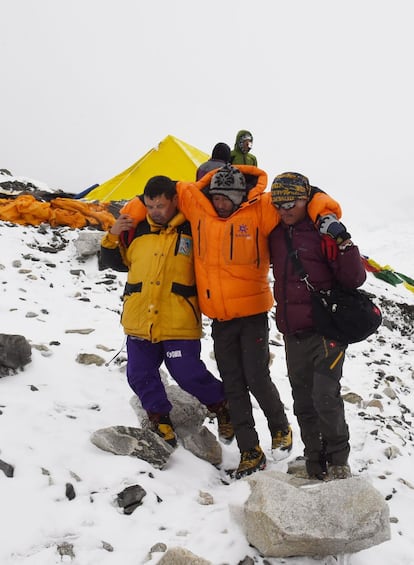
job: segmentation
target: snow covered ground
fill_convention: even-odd
[[[230,515],[229,504],[246,499],[250,491],[245,481],[222,484],[220,471],[179,446],[162,472],[139,459],[117,456],[100,450],[90,442],[90,435],[98,429],[114,425],[138,426],[137,418],[130,405],[131,391],[126,381],[124,355],[108,366],[84,365],[76,361],[79,353],[94,353],[108,362],[123,345],[123,334],[119,321],[120,299],[126,274],[119,273],[108,282],[108,271],[99,271],[96,257],[79,261],[74,243],[79,234],[77,230],[25,227],[0,224],[1,333],[24,335],[32,345],[32,361],[22,372],[0,378],[0,459],[14,466],[13,478],[0,471],[1,526],[0,531],[0,564],[5,565],[52,565],[64,562],[80,565],[137,565],[147,561],[151,547],[160,541],[169,547],[182,546],[217,565],[236,565],[248,555],[257,563],[300,565],[346,563],[350,565],[408,565],[414,563],[414,535],[412,525],[414,497],[413,434],[414,380],[412,331],[403,337],[400,330],[381,327],[377,335],[348,349],[343,381],[343,393],[353,392],[363,397],[360,405],[345,403],[351,435],[351,466],[354,474],[366,477],[389,502],[392,537],[390,541],[346,558],[263,558],[248,543]],[[375,228],[359,224],[358,242],[362,251],[381,263],[397,261],[393,266],[413,278],[406,239],[411,233],[408,222],[399,236],[395,229],[389,241],[380,243]],[[292,400],[286,372],[283,346],[272,344],[272,375],[286,405],[294,431],[293,457],[303,454],[297,424],[292,412]],[[369,275],[364,287],[379,297],[414,305],[414,294],[401,285],[395,288]],[[132,484],[140,484],[147,492],[142,505],[127,516],[113,503],[117,493]],[[203,359],[216,375],[209,322],[204,320]],[[269,453],[270,441],[262,411],[254,404],[256,421],[263,448]],[[239,462],[236,444],[223,447],[223,467],[233,467]],[[200,491],[211,493],[213,505],[199,504]],[[76,496],[70,501],[65,494],[67,483],[73,484]],[[65,543],[72,547],[73,555],[60,555]],[[268,465],[285,472],[287,462]],[[155,564],[163,555],[157,551],[149,562]],[[273,326],[271,339],[278,343],[280,337]],[[215,424],[206,423],[214,433]],[[90,334],[74,331],[90,329]]]

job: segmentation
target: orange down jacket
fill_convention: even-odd
[[[238,164],[237,168],[244,173],[251,187],[248,193],[248,198],[229,218],[220,218],[203,190],[208,187],[215,170],[210,172],[197,182],[177,182],[179,207],[191,224],[194,244],[194,257],[197,289],[201,311],[208,317],[222,321],[266,312],[273,306],[273,298],[269,283],[269,275],[270,263],[268,237],[273,228],[281,221],[276,208],[272,205],[270,192],[265,192],[267,184],[267,174],[257,167]],[[333,213],[339,218],[342,213],[339,204],[325,193],[321,192],[314,195],[308,205],[308,213],[314,222],[321,215]],[[122,211],[139,220],[145,217],[145,208],[137,197],[125,205]]]

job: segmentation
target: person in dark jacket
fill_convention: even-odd
[[[257,167],[257,158],[250,152],[253,144],[253,137],[250,131],[246,130],[241,130],[237,133],[234,148],[231,152],[231,163],[235,165],[252,165]]]
[[[201,164],[197,170],[196,175],[196,181],[200,180],[205,174],[212,170],[223,167],[230,162],[231,156],[231,149],[226,143],[220,142],[214,146],[211,157],[209,160]]]
[[[121,320],[127,339],[127,375],[128,383],[139,398],[143,407],[146,411],[153,430],[172,446],[176,446],[176,438],[170,416],[172,405],[166,394],[159,370],[163,362],[171,375],[181,388],[196,398],[217,416],[219,436],[223,442],[228,443],[234,438],[234,430],[232,425],[222,382],[210,373],[201,359],[201,317],[195,283],[193,244],[190,224],[177,207],[178,199],[175,182],[164,176],[155,176],[148,180],[144,190],[143,199],[147,214],[145,219],[137,224],[128,214],[121,213],[112,227],[101,241],[101,263],[116,270],[129,271],[123,298],[123,308]]]
[[[351,476],[348,458],[350,449],[348,427],[346,423],[340,383],[345,355],[346,345],[320,335],[315,330],[312,318],[311,295],[305,281],[298,272],[291,255],[297,255],[314,288],[328,290],[338,283],[347,288],[357,288],[365,282],[366,275],[358,249],[352,242],[344,225],[333,218],[327,220],[331,224],[328,233],[321,235],[307,213],[307,205],[311,188],[306,177],[298,173],[283,173],[275,178],[272,184],[272,201],[281,216],[281,222],[271,233],[269,239],[274,278],[274,296],[276,300],[276,319],[277,327],[284,337],[287,367],[294,403],[293,407],[300,428],[308,476],[322,480],[344,478]],[[328,235],[334,231],[337,236]]]

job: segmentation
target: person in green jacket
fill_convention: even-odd
[[[231,164],[250,165],[257,166],[257,158],[252,154],[250,152],[253,142],[253,137],[250,131],[246,130],[240,130],[237,134],[235,143],[234,148],[231,152]]]

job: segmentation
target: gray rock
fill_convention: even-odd
[[[124,490],[117,494],[117,503],[123,510],[124,514],[129,515],[133,513],[136,508],[142,504],[142,500],[147,494],[145,490],[139,485],[132,485],[124,489]]]
[[[401,452],[398,447],[394,445],[389,445],[391,446],[386,447],[384,451],[385,454],[388,459],[394,459],[402,455]]]
[[[75,555],[74,548],[73,544],[66,542],[61,542],[63,543],[57,545],[57,551],[61,558],[61,561],[64,557],[68,557],[72,560],[75,559]]]
[[[386,503],[380,493],[365,480],[357,477],[338,481],[298,484],[296,478],[276,471],[255,473],[247,479],[251,487],[251,493],[242,510],[234,504],[231,508],[232,514],[244,529],[247,540],[265,556],[272,557],[307,556],[323,556],[353,553],[381,543],[390,539],[389,511]]]
[[[153,545],[150,550],[150,554],[153,553],[158,552],[163,553],[167,551],[167,549],[168,549],[166,544],[161,542],[159,542]]]
[[[173,407],[170,414],[176,434],[181,438],[193,434],[201,428],[208,414],[207,408],[203,405],[193,396],[184,391],[178,386],[174,384],[169,384],[165,374],[162,373],[162,379],[168,397]],[[132,407],[136,413],[142,427],[148,427],[149,423],[146,411],[143,409],[138,396],[133,396],[130,402]]]
[[[110,452],[116,455],[126,455],[136,457],[149,463],[154,467],[160,469],[164,468],[173,450],[173,448],[152,431],[148,429],[145,430],[137,428],[121,426],[114,426],[95,431],[91,436],[91,442],[100,449]]]
[[[222,453],[221,446],[215,437],[203,424],[209,413],[206,407],[200,403],[197,399],[183,390],[178,386],[174,384],[169,384],[166,376],[162,373],[163,381],[167,395],[173,407],[170,414],[176,435],[182,442],[183,446],[196,456],[214,465],[219,465],[222,460]],[[147,429],[150,424],[146,411],[143,409],[138,396],[133,396],[130,402],[133,409],[137,415],[140,424],[143,429]]]
[[[79,235],[77,240],[75,240],[74,244],[77,254],[77,258],[86,258],[97,254],[100,249],[100,244],[103,237],[103,232],[95,232],[88,230],[89,231],[79,231]]]
[[[102,366],[105,362],[105,359],[98,355],[89,353],[81,353],[77,356],[76,360],[79,364],[90,365],[94,364],[98,366]]]
[[[10,464],[0,459],[0,470],[4,472],[4,473],[7,477],[12,478],[14,475],[14,467]]]
[[[191,435],[185,435],[182,439],[183,446],[196,456],[214,465],[220,465],[222,461],[222,449],[215,436],[204,426],[203,426]]]
[[[208,561],[203,558],[199,557],[188,550],[180,547],[174,547],[167,550],[163,556],[158,562],[158,565],[212,565],[211,561]]]
[[[0,334],[0,366],[15,370],[23,367],[31,361],[31,346],[24,336],[8,334]]]
[[[385,387],[383,391],[384,395],[393,400],[397,398],[397,394],[396,393],[392,387]]]

